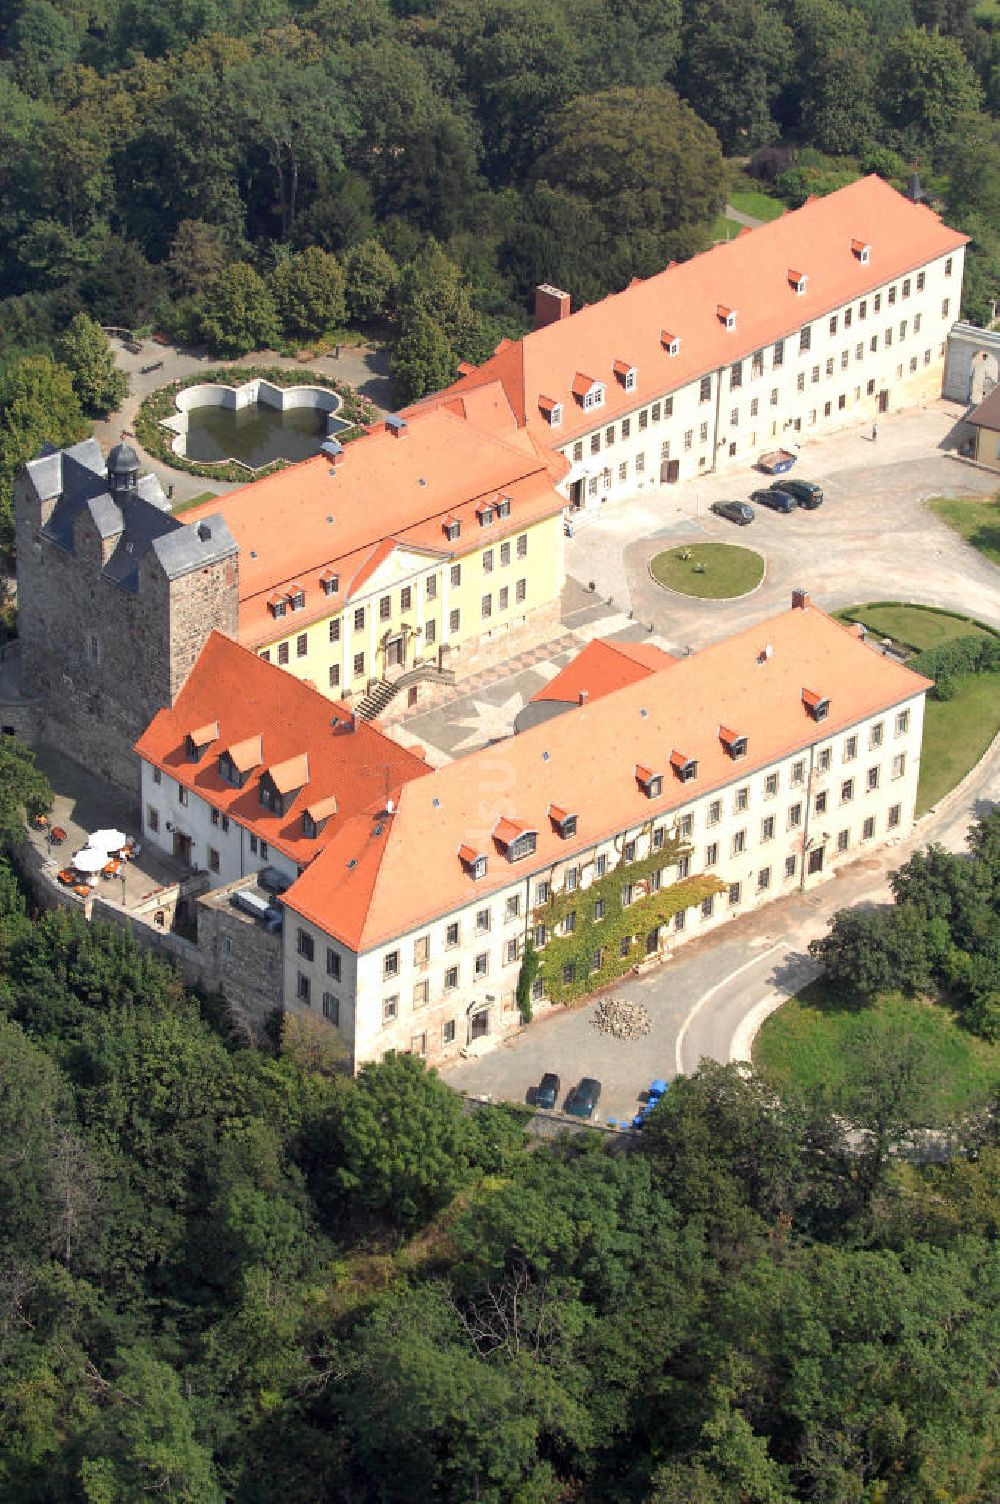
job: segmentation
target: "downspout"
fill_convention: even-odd
[[[718,436],[719,432],[719,422],[721,403],[721,396],[722,374],[725,367],[720,366],[716,373],[716,396],[714,430],[712,436],[712,462],[709,473],[715,473],[717,469],[717,456],[719,444]]]
[[[802,849],[801,870],[799,886],[800,893],[805,890],[807,857],[809,848],[809,829],[813,798],[813,790],[816,744],[814,741],[809,747],[809,766],[806,789],[806,805],[802,841]]]

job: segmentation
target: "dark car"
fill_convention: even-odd
[[[744,502],[733,500],[713,503],[710,509],[714,514],[732,521],[739,525],[746,525],[753,522],[755,514],[751,506]]]
[[[569,1092],[564,1105],[564,1110],[567,1114],[584,1119],[592,1118],[601,1095],[601,1083],[594,1078],[584,1078]]]
[[[781,482],[775,482],[770,489],[782,491],[793,497],[799,506],[805,509],[815,509],[823,503],[823,492],[821,487],[814,483],[799,479],[782,478]]]
[[[561,1091],[561,1084],[559,1076],[548,1071],[542,1077],[535,1094],[535,1104],[538,1108],[550,1110],[555,1108]]]
[[[751,501],[758,504],[783,513],[790,513],[796,511],[798,507],[797,499],[784,489],[774,488],[756,490],[751,493]]]

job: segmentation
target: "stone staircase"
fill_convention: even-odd
[[[369,722],[381,715],[400,692],[422,682],[452,685],[456,683],[457,676],[454,671],[440,669],[430,664],[418,666],[401,674],[394,679],[383,678],[375,682],[354,707],[355,716]]]

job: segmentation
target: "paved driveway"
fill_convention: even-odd
[[[878,442],[872,443],[868,427],[804,444],[796,472],[823,485],[826,494],[822,508],[783,515],[758,507],[755,523],[741,529],[708,513],[712,500],[743,497],[766,480],[747,467],[639,495],[580,518],[567,545],[567,569],[579,581],[590,583],[676,646],[700,646],[746,627],[788,605],[792,588],[803,585],[827,611],[869,599],[900,598],[960,609],[1000,626],[1000,592],[996,570],[922,504],[931,495],[993,494],[998,478],[955,459],[944,447],[963,409],[943,401],[880,419]],[[649,559],[662,548],[707,537],[760,549],[768,565],[762,588],[740,602],[690,602],[655,585],[648,573]]]

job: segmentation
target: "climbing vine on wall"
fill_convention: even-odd
[[[532,925],[546,927],[546,943],[539,959],[544,992],[553,1001],[566,1002],[599,989],[621,976],[645,955],[646,936],[682,910],[702,904],[704,899],[725,890],[726,884],[714,875],[702,874],[656,888],[652,886],[663,869],[676,865],[692,850],[675,829],[667,834],[661,847],[644,858],[626,861],[623,842],[619,844],[619,860],[602,876],[571,892],[564,889],[533,910]],[[573,932],[554,936],[554,929],[575,914]],[[623,903],[623,891],[631,887],[631,902]],[[642,834],[650,835],[653,821]]]

